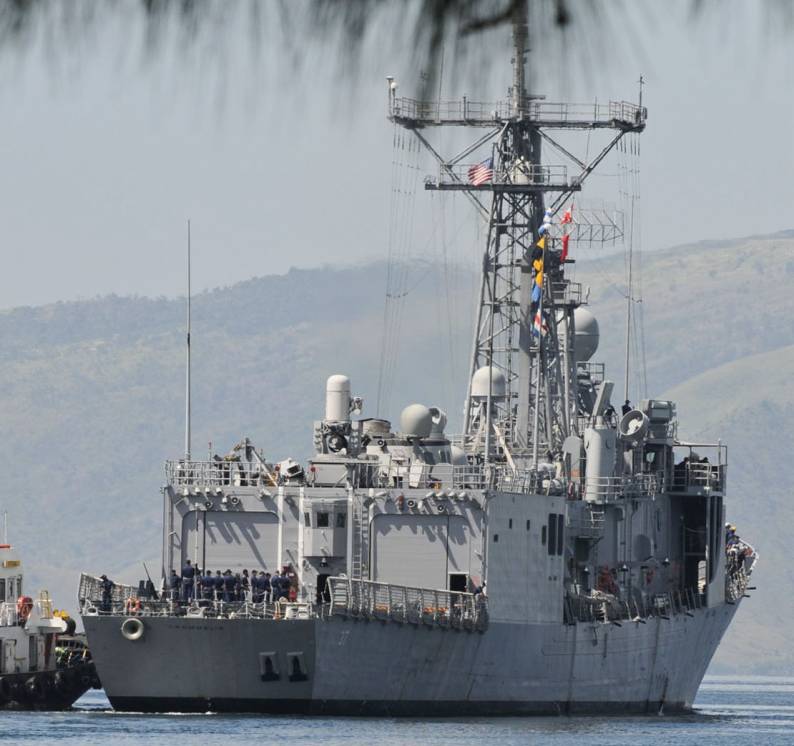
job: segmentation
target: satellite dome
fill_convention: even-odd
[[[479,399],[487,399],[490,387],[492,399],[503,399],[506,395],[506,380],[502,371],[496,368],[489,366],[484,366],[475,371],[472,379],[471,394],[472,398]]]
[[[433,423],[433,417],[429,408],[420,404],[411,404],[403,409],[400,418],[401,433],[406,437],[415,438],[425,438],[429,436]]]
[[[598,347],[599,341],[599,328],[597,320],[593,314],[586,308],[580,306],[575,309],[573,314],[575,331],[574,340],[574,351],[575,359],[580,362],[586,362],[594,355]]]

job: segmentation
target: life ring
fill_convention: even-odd
[[[141,602],[139,598],[135,597],[128,597],[125,602],[125,614],[138,614],[141,610]]]
[[[136,641],[142,638],[145,629],[143,621],[136,617],[131,617],[126,619],[125,619],[121,626],[122,635],[128,640],[132,641]]]
[[[17,614],[18,618],[21,622],[25,622],[28,619],[33,607],[33,601],[31,597],[27,596],[20,596],[17,601]]]

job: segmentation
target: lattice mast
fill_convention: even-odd
[[[464,417],[463,441],[471,459],[506,461],[517,467],[532,467],[558,454],[566,437],[577,432],[577,362],[573,359],[574,309],[582,303],[580,286],[566,280],[557,230],[547,231],[541,278],[532,263],[545,214],[554,216],[625,133],[645,129],[645,109],[626,102],[583,106],[545,102],[545,97],[526,93],[527,19],[524,11],[513,18],[513,81],[508,102],[482,103],[467,100],[423,101],[398,97],[396,83],[389,77],[389,119],[413,132],[439,164],[439,176],[425,180],[425,189],[464,191],[488,226]],[[617,130],[605,147],[589,162],[582,161],[550,136],[549,131],[608,129]],[[426,136],[427,130],[446,125],[487,130],[451,159],[441,155]],[[566,165],[542,165],[541,145],[544,141],[576,167],[578,174],[569,180]],[[582,234],[613,241],[618,232],[616,224],[595,226],[591,219]],[[462,163],[476,152],[490,154],[477,164]],[[532,294],[535,279],[541,279],[541,297],[533,303]],[[544,198],[547,193],[554,196],[546,210]],[[490,192],[490,205],[483,199]]]

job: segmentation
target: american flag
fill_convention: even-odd
[[[493,180],[493,158],[489,158],[479,163],[471,166],[468,171],[468,177],[469,181],[472,185],[477,186],[484,184]]]

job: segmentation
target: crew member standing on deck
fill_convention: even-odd
[[[204,600],[211,601],[213,600],[214,592],[214,579],[211,570],[205,569],[205,573],[202,579],[202,596]]]
[[[194,590],[195,569],[192,565],[191,561],[187,559],[182,570],[183,594],[183,599],[187,602],[193,601],[194,596]]]
[[[216,575],[214,579],[214,586],[215,598],[217,602],[223,599],[223,595],[224,581],[221,571],[217,569]]]
[[[182,584],[182,580],[173,568],[169,580],[170,600],[174,602],[179,601],[181,588]]]
[[[102,611],[107,612],[111,611],[112,592],[114,587],[113,581],[109,580],[107,576],[104,574],[100,576],[101,583],[100,584],[102,603]]]
[[[272,600],[272,590],[271,577],[270,573],[264,573],[264,577],[260,576],[260,581],[264,600],[269,604]]]
[[[270,579],[271,593],[273,602],[276,604],[281,596],[281,578],[280,574],[278,570],[276,570]]]
[[[223,594],[223,599],[226,603],[234,600],[234,593],[236,581],[234,576],[231,571],[232,570],[227,569],[224,574],[223,585],[224,589]]]

